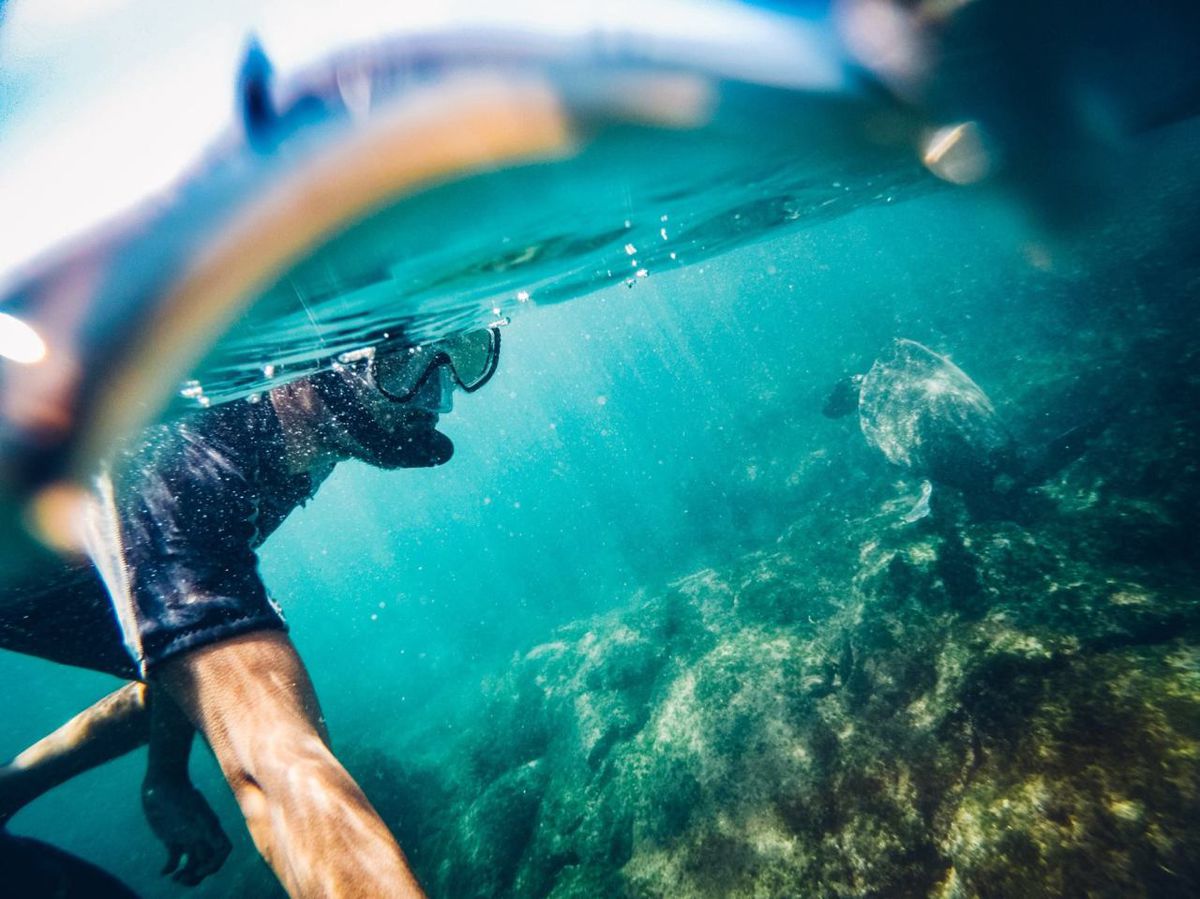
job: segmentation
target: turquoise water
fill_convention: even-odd
[[[528,305],[543,307],[579,298],[613,284],[633,289],[648,278],[683,269],[770,234],[808,227],[870,206],[896,204],[939,187],[908,150],[912,122],[867,100],[815,98],[771,89],[726,87],[701,132],[628,126],[603,129],[562,160],[490,172],[431,189],[366,218],[293,267],[267,289],[197,373],[192,393],[214,403],[239,396],[327,363],[338,354],[402,331],[419,339],[523,314]]]
[[[400,835],[425,883],[438,895],[687,895],[794,895],[802,873],[816,895],[979,895],[991,863],[1044,875],[1044,894],[1116,845],[1142,847],[1144,857],[1108,863],[1131,890],[1183,895],[1196,883],[1194,814],[1200,741],[1191,499],[1197,497],[1195,253],[1166,237],[1187,230],[1167,195],[1138,197],[1142,218],[1111,219],[1082,241],[1045,237],[1008,203],[939,185],[891,150],[830,162],[830,145],[800,156],[801,131],[747,158],[716,143],[689,169],[655,143],[604,143],[566,169],[534,168],[432,193],[372,234],[407,236],[403,265],[357,294],[322,295],[311,272],[286,280],[195,375],[210,401],[241,395],[398,325],[437,331],[506,314],[503,362],[493,382],[442,420],[458,451],[442,469],[385,473],[347,462],[262,550],[263,575],[317,684],[337,750]],[[902,525],[921,481],[870,450],[854,423],[820,416],[826,389],[844,373],[862,370],[898,336],[945,352],[989,393],[1002,417],[1029,444],[1102,414],[1113,424],[1020,515],[975,521],[949,498],[933,524]],[[99,862],[149,897],[184,893],[156,875],[163,853],[141,820],[137,792],[143,753],[71,782],[19,814],[12,826]],[[10,755],[113,686],[109,679],[3,654],[0,675],[11,685],[0,755]],[[265,895],[274,887],[207,752],[198,748],[192,767],[236,846],[225,867],[190,896]],[[1128,759],[1098,756],[1093,787],[1111,820],[1080,804],[1069,746],[1087,747],[1125,726],[1149,742],[1145,777],[1117,784]],[[954,680],[974,659],[1002,659],[972,682]],[[683,624],[659,631],[645,621],[667,608]],[[1061,728],[1055,700],[1089,713]],[[515,715],[533,708],[546,730],[532,735]],[[1032,895],[1015,874],[995,895]],[[636,792],[659,797],[669,813],[639,806]],[[351,254],[334,282],[358,283]],[[620,843],[594,836],[613,815]],[[1013,695],[1005,718],[987,685]],[[963,752],[934,775],[920,765]],[[1172,867],[1174,880],[1152,881],[1154,866]],[[1015,851],[995,835],[1027,835]],[[976,833],[967,819],[1000,822]]]

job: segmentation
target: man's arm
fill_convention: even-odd
[[[218,869],[230,852],[230,843],[205,800],[191,785],[187,766],[194,730],[190,722],[164,692],[136,681],[120,688],[82,712],[0,768],[0,827],[28,803],[72,778],[150,742],[149,760],[142,792],[144,810],[152,830],[168,847],[169,859],[163,874],[174,872],[175,880],[192,886]]]
[[[145,684],[134,682],[119,688],[28,748],[6,765],[0,768],[0,826],[27,804],[51,789],[84,772],[124,754],[144,744],[149,734],[148,693]]]
[[[166,662],[155,672],[154,681],[165,688],[206,737],[241,808],[256,845],[292,897],[423,897],[401,850],[360,789],[330,751],[317,699],[307,672],[287,636],[279,631],[258,631],[201,648]]]
[[[172,874],[175,881],[192,886],[219,869],[231,850],[231,845],[207,802],[191,783],[188,764],[195,731],[190,721],[163,689],[155,687],[151,704],[147,769],[142,788],[142,803],[147,822],[168,850],[168,858],[161,874]]]

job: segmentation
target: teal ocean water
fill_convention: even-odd
[[[1171,186],[1187,180],[1181,167],[1071,239],[1044,235],[1014,203],[940,184],[900,157],[794,152],[802,136],[789,132],[752,155],[719,144],[685,167],[670,139],[614,139],[573,162],[487,177],[417,199],[413,220],[375,220],[346,240],[403,239],[404,262],[382,280],[344,256],[328,285],[304,270],[285,280],[199,370],[189,396],[230,402],[400,325],[431,333],[505,315],[503,360],[493,382],[442,419],[457,454],[441,469],[385,472],[346,462],[262,549],[262,572],[313,675],[338,752],[398,835],[433,895],[1191,895],[1199,888],[1200,706],[1195,500],[1200,499],[1195,246],[1180,243],[1192,207]],[[923,479],[869,447],[855,419],[829,420],[820,411],[832,383],[867,368],[900,337],[951,357],[987,394],[1020,443],[1040,447],[1074,425],[1090,427],[1088,444],[1010,506],[978,513],[953,488],[935,485],[932,515],[909,522]],[[137,797],[144,752],[81,777],[22,811],[11,826],[108,867],[147,897],[273,895],[274,886],[206,749],[196,748],[192,768],[236,846],[222,871],[190,891],[157,876],[164,854],[143,822]],[[109,679],[3,653],[0,668],[7,692],[0,756],[9,756],[114,686]]]

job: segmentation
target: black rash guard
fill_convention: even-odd
[[[81,565],[8,589],[0,597],[0,647],[125,676],[143,676],[176,654],[256,630],[286,628],[278,607],[269,599],[258,572],[257,549],[295,507],[308,501],[323,478],[288,471],[283,434],[271,403],[240,401],[201,411],[183,419],[149,428],[98,482],[99,501],[91,517],[89,551],[103,578]]]

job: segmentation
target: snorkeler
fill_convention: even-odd
[[[151,429],[98,480],[98,498],[91,511],[89,551],[94,567],[75,566],[53,581],[26,582],[0,594],[0,647],[110,673],[133,680],[0,768],[0,826],[21,806],[60,782],[149,741],[150,752],[142,799],[150,825],[171,853],[167,868],[183,883],[195,883],[220,867],[230,848],[212,812],[187,777],[193,726],[205,735],[246,819],[256,845],[291,896],[397,896],[422,894],[397,843],[359,788],[333,755],[312,683],[258,574],[256,549],[296,507],[307,502],[339,461],[354,458],[385,469],[439,466],[451,458],[454,444],[437,429],[440,413],[450,410],[453,388],[473,392],[490,380],[499,362],[500,334],[494,326],[423,346],[381,347],[358,353],[343,366],[273,389],[260,401],[227,403]]]
[[[947,358],[910,339],[896,339],[889,354],[879,357],[866,373],[847,376],[834,385],[821,411],[828,418],[841,418],[856,412],[865,440],[894,464],[908,469],[923,479],[921,498],[904,517],[910,523],[928,515],[934,484],[955,488],[977,509],[1042,482],[1079,456],[1104,423],[1104,416],[1069,430],[1042,447],[1022,449],[996,413],[991,400],[971,378]]]

